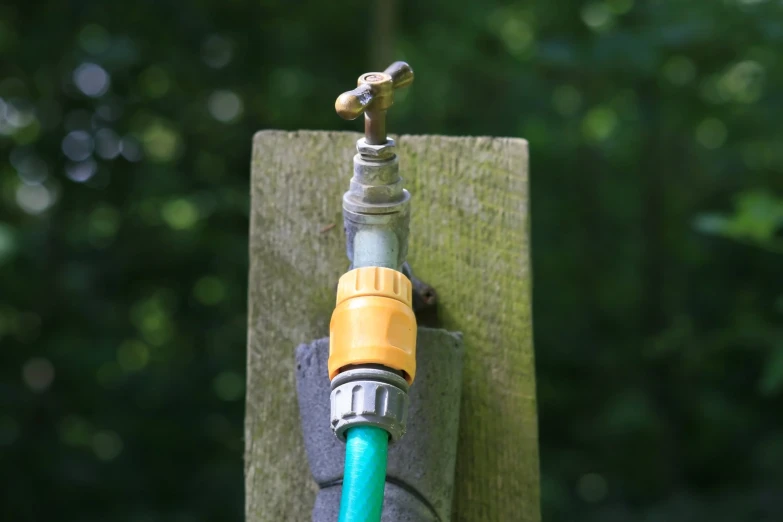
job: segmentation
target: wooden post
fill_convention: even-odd
[[[439,294],[440,317],[444,327],[464,333],[465,356],[453,516],[459,522],[536,522],[540,521],[536,406],[532,334],[527,142],[521,139],[426,136],[402,136],[397,139],[401,173],[412,196],[412,219],[408,258],[417,276],[433,286]],[[247,522],[309,521],[316,487],[310,477],[304,451],[294,384],[294,347],[327,334],[329,319],[334,306],[336,281],[347,268],[340,201],[352,173],[352,159],[359,133],[261,131],[254,137],[251,188],[248,367],[245,473]]]

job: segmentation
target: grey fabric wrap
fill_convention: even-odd
[[[410,404],[407,432],[399,442],[390,446],[384,500],[382,522],[448,522],[451,512],[462,374],[463,348],[460,334],[440,329],[419,328],[417,335],[417,373],[409,394]],[[296,348],[296,383],[305,447],[312,475],[319,488],[313,511],[313,522],[335,522],[338,518],[345,450],[345,445],[337,440],[330,427],[330,383],[327,373],[329,338],[322,338]]]

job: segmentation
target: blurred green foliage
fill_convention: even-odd
[[[264,128],[357,129],[334,115],[332,101],[363,71],[405,58],[417,69],[416,85],[400,95],[388,125],[393,132],[523,136],[531,147],[535,329],[541,431],[543,508],[545,521],[783,520],[783,198],[783,14],[780,2],[769,0],[635,0],[489,2],[330,2],[150,1],[126,3],[43,1],[0,5],[0,461],[2,520],[241,521],[249,155],[252,132]]]

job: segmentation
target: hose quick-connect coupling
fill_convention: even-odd
[[[372,425],[385,428],[389,433],[393,443],[404,434],[408,407],[408,388],[415,378],[416,366],[416,321],[412,307],[412,287],[408,278],[396,270],[380,267],[363,267],[352,270],[341,277],[338,285],[337,302],[330,324],[330,354],[328,362],[329,377],[332,381],[331,402],[331,422],[336,435],[343,441],[348,427],[359,425]]]

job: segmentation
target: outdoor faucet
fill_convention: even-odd
[[[337,114],[346,119],[354,119],[365,113],[365,137],[358,140],[352,179],[343,199],[343,212],[348,256],[352,269],[339,279],[337,294],[337,305],[331,319],[328,370],[331,381],[331,424],[336,436],[347,443],[340,515],[340,521],[357,520],[358,513],[364,513],[362,520],[380,520],[386,471],[387,445],[399,440],[405,432],[408,412],[408,391],[416,373],[416,320],[412,307],[413,294],[411,280],[401,271],[406,259],[410,215],[409,208],[410,194],[403,188],[394,141],[386,136],[385,114],[393,103],[394,89],[412,84],[414,72],[405,62],[395,62],[382,73],[365,73],[359,77],[357,88],[340,95],[335,104]]]
[[[414,71],[405,62],[396,62],[383,72],[360,75],[357,88],[340,95],[335,104],[338,115],[349,120],[365,114],[365,136],[357,140],[350,185],[341,199],[349,269],[339,280],[328,336],[297,347],[297,389],[306,451],[313,478],[320,487],[313,510],[313,522],[388,522],[392,521],[435,522],[449,520],[455,461],[463,347],[460,334],[437,328],[421,327],[428,317],[437,320],[436,293],[430,286],[415,278],[407,262],[411,195],[403,187],[395,141],[386,136],[385,114],[392,105],[395,89],[411,85]]]

